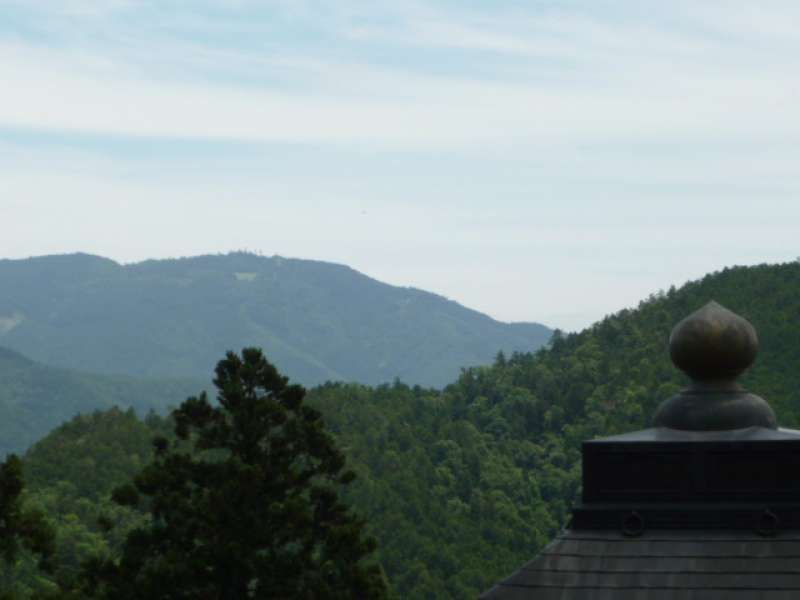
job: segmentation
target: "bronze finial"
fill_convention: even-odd
[[[672,331],[669,341],[670,354],[674,364],[693,379],[699,381],[732,380],[745,371],[753,362],[758,350],[758,339],[754,327],[746,320],[715,302],[711,301],[703,307],[678,323]]]
[[[758,342],[756,331],[748,321],[717,303],[712,301],[678,323],[671,332],[669,344],[670,354],[674,364],[692,378],[692,384],[680,393],[661,403],[654,417],[654,426],[694,431],[739,429],[754,426],[777,428],[775,415],[770,406],[761,398],[746,391],[736,382],[736,378],[752,364],[757,354]]]

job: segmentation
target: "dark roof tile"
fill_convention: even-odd
[[[604,531],[566,531],[543,550],[541,554],[481,597],[486,600],[582,600],[696,599],[709,600],[777,600],[800,598],[800,534],[793,532],[769,538],[738,531],[676,531],[652,532],[637,538],[628,538],[619,533]]]

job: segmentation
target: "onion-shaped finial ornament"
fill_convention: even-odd
[[[688,388],[661,403],[654,417],[654,426],[693,431],[713,431],[739,429],[756,426],[776,429],[777,425],[774,412],[765,400],[744,390],[735,379],[754,363],[758,348],[758,338],[755,329],[747,320],[712,301],[678,323],[671,332],[669,343],[670,355],[675,365],[693,379]]]
[[[746,370],[754,362],[758,349],[758,338],[754,327],[745,319],[712,300],[707,304],[681,321],[673,328],[669,342],[670,354],[674,364],[693,379],[700,381],[734,379]]]

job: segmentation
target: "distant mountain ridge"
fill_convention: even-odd
[[[251,345],[262,347],[270,360],[293,379],[309,386],[335,379],[375,384],[399,378],[409,384],[440,387],[454,380],[462,367],[491,363],[497,352],[532,351],[546,343],[553,331],[536,323],[506,324],[427,291],[384,284],[343,265],[315,261],[233,253],[177,259],[151,260],[125,266],[105,258],[83,254],[58,255],[19,260],[0,260],[0,344],[46,364],[89,372],[150,377],[195,377],[207,379],[225,350]]]

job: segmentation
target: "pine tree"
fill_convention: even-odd
[[[39,567],[46,571],[52,571],[51,560],[55,549],[54,542],[54,531],[40,511],[23,507],[24,482],[21,460],[12,453],[0,466],[0,559],[8,564],[14,564],[23,550],[27,550],[39,556]],[[12,590],[0,589],[0,600],[9,600],[15,597]]]
[[[218,405],[211,404],[205,394],[188,399],[173,413],[177,443],[157,438],[155,458],[129,485],[115,490],[114,499],[121,504],[139,505],[153,517],[147,526],[134,530],[127,538],[119,562],[97,562],[86,569],[84,586],[91,596],[116,599],[190,599],[239,600],[247,598],[385,598],[387,591],[382,569],[369,559],[377,544],[365,535],[364,524],[340,501],[337,489],[351,482],[355,474],[344,469],[345,459],[324,427],[320,413],[304,404],[305,390],[279,374],[258,349],[249,348],[239,356],[231,352],[217,365],[215,383],[218,390]]]

